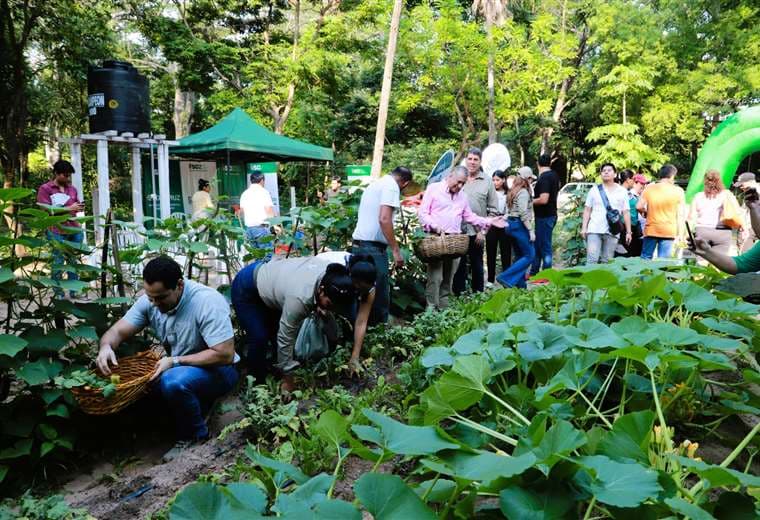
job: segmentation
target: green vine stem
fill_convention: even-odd
[[[726,458],[719,466],[726,469],[746,447],[760,430],[760,422],[758,422],[746,436]],[[690,492],[694,494],[701,490],[704,484],[704,478],[691,488]]]

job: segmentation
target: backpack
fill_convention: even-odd
[[[610,234],[615,235],[621,234],[624,230],[624,225],[622,216],[619,210],[612,208],[606,194],[602,184],[598,184],[597,187],[606,209],[606,217]]]

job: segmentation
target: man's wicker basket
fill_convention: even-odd
[[[72,388],[72,392],[77,400],[80,407],[85,413],[93,415],[106,415],[116,413],[141,397],[147,389],[150,377],[155,370],[156,362],[161,358],[161,353],[154,350],[148,350],[135,355],[118,359],[118,366],[112,367],[112,374],[120,376],[120,382],[116,386],[116,392],[107,398],[103,396],[101,389],[81,386]],[[108,378],[97,370],[95,372],[98,377]]]
[[[469,236],[462,234],[443,234],[439,235],[431,235],[421,240],[417,245],[415,249],[417,256],[424,262],[428,262],[437,261],[446,258],[452,258],[462,256],[467,252],[469,245]]]

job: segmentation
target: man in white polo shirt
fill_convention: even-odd
[[[353,234],[352,254],[367,254],[373,257],[377,271],[376,288],[376,295],[369,321],[370,325],[388,321],[390,301],[389,272],[387,249],[390,245],[396,267],[402,267],[404,260],[394,235],[393,222],[394,211],[400,206],[400,191],[404,189],[412,179],[412,172],[406,167],[397,167],[389,174],[374,181],[367,187],[362,195],[359,208],[356,228]]]
[[[273,202],[271,196],[264,186],[265,179],[263,173],[259,172],[255,172],[250,175],[251,186],[243,192],[240,198],[240,217],[245,227],[246,233],[246,238],[254,244],[254,247],[267,249],[271,247],[271,242],[262,241],[262,239],[270,234],[270,229],[267,223],[267,219],[275,216]]]

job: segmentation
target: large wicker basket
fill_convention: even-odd
[[[100,389],[87,387],[75,387],[71,389],[80,407],[85,413],[93,415],[106,415],[118,412],[142,396],[147,389],[149,380],[155,369],[156,362],[160,359],[161,353],[155,350],[148,350],[135,355],[118,359],[118,366],[112,367],[112,374],[120,376],[120,382],[116,387],[116,392],[108,398],[104,397]],[[105,375],[96,370],[96,376],[108,379]]]
[[[417,256],[424,262],[430,262],[448,258],[452,258],[462,256],[467,252],[469,245],[469,239],[467,235],[461,234],[444,234],[440,235],[431,235],[421,240],[417,245],[415,249]]]

